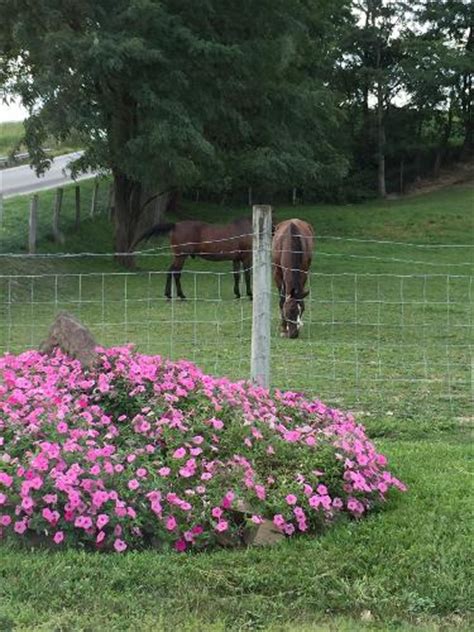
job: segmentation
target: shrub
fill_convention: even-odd
[[[59,544],[63,541],[119,551],[153,543],[183,551],[191,547],[204,548],[216,542],[221,534],[238,539],[246,525],[257,524],[268,518],[286,535],[317,532],[344,515],[358,518],[385,500],[391,487],[403,490],[405,486],[387,471],[385,457],[378,453],[352,416],[293,392],[268,391],[250,384],[206,375],[188,361],[173,362],[136,353],[130,347],[99,349],[99,358],[94,368],[84,371],[79,363],[58,351],[49,357],[34,351],[0,357],[0,534],[24,537],[34,533]]]

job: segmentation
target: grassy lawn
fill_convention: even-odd
[[[53,552],[2,545],[0,549],[0,630],[343,630],[471,630],[472,588],[472,481],[470,477],[472,406],[471,376],[472,322],[472,248],[416,247],[472,244],[472,187],[462,186],[413,198],[348,206],[277,207],[276,220],[294,216],[310,220],[318,238],[302,338],[292,341],[279,339],[276,296],[273,301],[272,352],[272,385],[304,391],[344,408],[352,408],[389,459],[392,472],[408,484],[410,492],[393,498],[385,509],[363,521],[343,523],[318,539],[301,538],[267,550],[221,551],[198,555],[131,553],[122,557],[73,551]],[[182,279],[188,302],[164,301],[164,275],[170,259],[166,240],[145,244],[136,273],[126,274],[111,259],[111,229],[104,212],[92,221],[86,211],[79,231],[73,232],[73,192],[65,191],[63,226],[66,245],[56,246],[48,239],[53,192],[40,194],[41,254],[103,252],[103,257],[35,258],[1,257],[0,262],[0,349],[19,351],[42,340],[57,309],[67,309],[79,315],[104,345],[135,342],[140,350],[193,359],[209,372],[245,379],[249,371],[251,303],[233,299],[230,265],[188,261]],[[6,200],[1,251],[22,253],[27,231],[27,198]],[[206,205],[189,205],[184,212],[212,221],[224,221],[246,210]],[[81,184],[86,201],[91,184]],[[101,205],[105,207],[105,185]]]

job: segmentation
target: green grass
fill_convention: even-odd
[[[0,156],[9,156],[12,151],[22,153],[26,151],[26,146],[21,142],[24,135],[24,129],[23,122],[4,122],[0,124]],[[51,150],[50,155],[53,156],[82,149],[77,139],[71,138],[68,140],[60,142],[50,137],[46,139],[44,147]]]
[[[295,216],[311,220],[318,236],[305,327],[299,341],[279,339],[276,299],[273,304],[272,381],[275,386],[304,390],[342,407],[352,407],[390,461],[390,469],[410,486],[408,493],[394,497],[383,510],[360,522],[341,524],[318,539],[301,538],[274,548],[181,556],[150,551],[120,557],[73,551],[30,550],[5,543],[0,549],[0,630],[336,630],[469,630],[472,623],[472,486],[470,477],[472,449],[468,433],[472,420],[471,362],[472,328],[472,248],[422,249],[413,246],[349,241],[356,238],[426,244],[472,244],[472,187],[462,186],[414,198],[341,207],[326,205],[276,209],[276,219]],[[233,300],[229,264],[211,264],[198,260],[187,262],[183,282],[189,301],[168,303],[161,297],[170,254],[165,249],[138,260],[139,272],[126,276],[111,259],[111,228],[104,213],[94,220],[85,219],[78,232],[73,232],[73,195],[65,192],[63,227],[67,238],[64,246],[54,245],[48,237],[52,193],[41,194],[42,236],[39,253],[101,251],[104,258],[34,259],[0,258],[0,348],[23,349],[42,340],[57,308],[70,309],[86,322],[103,345],[135,341],[141,350],[194,360],[208,371],[238,378],[248,377],[251,306],[247,300]],[[6,200],[3,251],[21,251],[20,226],[25,227],[26,198]],[[184,211],[212,221],[225,221],[245,210],[191,204]],[[165,240],[148,244],[143,248],[165,248]]]

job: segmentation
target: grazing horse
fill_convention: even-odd
[[[304,299],[310,292],[304,290],[312,258],[314,242],[314,231],[310,224],[299,219],[291,219],[280,223],[276,227],[273,239],[272,252],[274,278],[280,295],[281,327],[281,332],[284,337],[297,338],[299,334],[299,330],[302,325],[302,317],[304,310]]]
[[[165,292],[165,296],[170,299],[172,281],[174,277],[178,298],[186,299],[181,287],[181,271],[187,257],[201,257],[207,260],[216,261],[231,260],[233,264],[234,284],[234,293],[236,298],[240,298],[240,268],[243,267],[245,279],[247,296],[252,299],[251,277],[252,255],[252,218],[239,218],[228,224],[220,225],[207,223],[199,221],[188,220],[175,223],[157,224],[140,236],[134,243],[134,247],[141,241],[155,235],[161,235],[170,233],[170,241],[173,254],[173,259],[168,271]]]

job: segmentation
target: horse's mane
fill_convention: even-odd
[[[292,289],[294,292],[296,297],[300,296],[301,292],[301,272],[303,265],[303,247],[300,235],[298,229],[295,224],[291,223],[290,225],[291,245],[291,257],[292,279]]]

